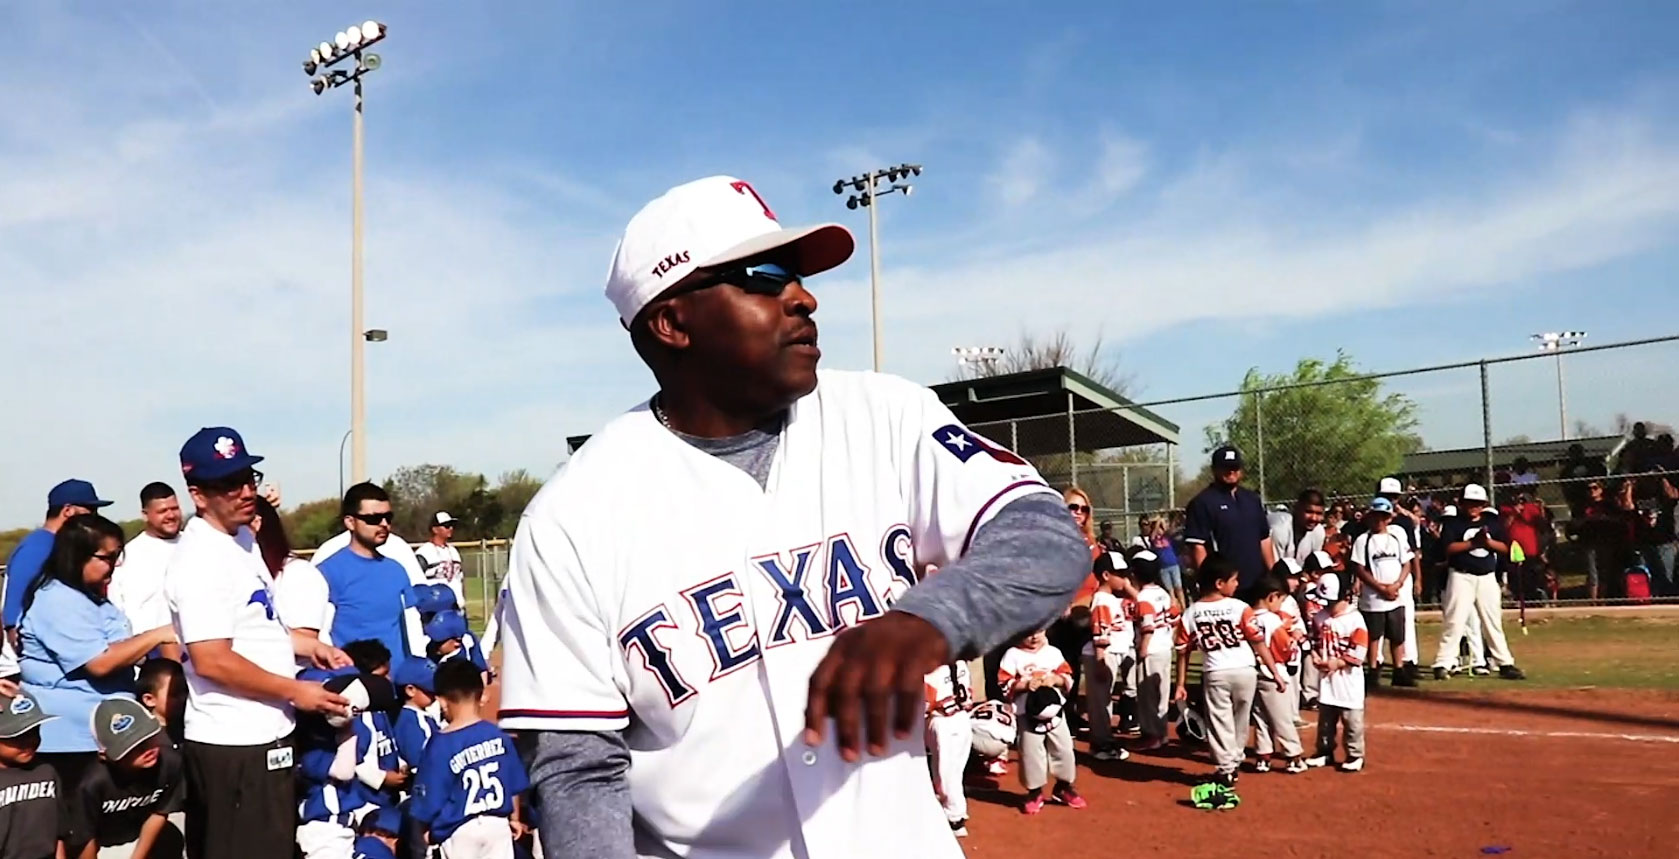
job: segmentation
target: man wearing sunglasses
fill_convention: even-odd
[[[180,450],[181,467],[197,514],[186,526],[165,571],[165,592],[175,628],[188,656],[184,667],[188,691],[184,720],[184,754],[189,785],[187,819],[188,855],[208,859],[290,859],[296,818],[292,738],[295,711],[344,715],[348,701],[315,683],[296,680],[296,658],[326,668],[349,663],[344,654],[310,637],[292,634],[275,616],[272,579],[249,525],[255,519],[260,457],[249,453],[239,433],[227,427],[212,427],[195,433]]]
[[[330,641],[340,646],[349,642],[373,639],[383,643],[394,657],[413,652],[404,631],[405,609],[404,595],[413,582],[403,566],[380,552],[391,534],[392,506],[387,492],[375,483],[365,482],[349,487],[341,502],[342,522],[350,539],[347,548],[316,564],[326,585],[326,603],[330,608],[330,619],[323,618],[314,631],[327,631]]]
[[[504,673],[501,725],[520,734],[547,831],[567,834],[544,844],[549,859],[646,855],[848,857],[886,851],[929,859],[962,855],[932,790],[922,737],[925,674],[956,659],[972,658],[1059,615],[1089,571],[1090,553],[1056,493],[1023,460],[966,429],[927,389],[893,377],[818,370],[817,301],[802,281],[848,259],[854,240],[840,225],[784,230],[750,183],[715,176],[674,188],[633,217],[615,253],[606,291],[634,348],[658,381],[658,393],[596,434],[530,504],[515,539],[502,614]]]

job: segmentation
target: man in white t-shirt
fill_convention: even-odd
[[[172,622],[164,589],[164,573],[178,543],[183,515],[174,489],[164,482],[152,482],[139,493],[145,529],[126,545],[111,580],[107,599],[121,610],[134,630],[156,629]],[[158,648],[161,655],[180,662],[182,652],[180,645],[171,643]]]
[[[1322,549],[1327,536],[1324,524],[1326,507],[1322,492],[1313,488],[1306,488],[1300,492],[1289,513],[1274,512],[1268,515],[1273,545],[1277,559],[1288,558],[1301,563],[1314,552]]]
[[[188,693],[184,719],[184,755],[188,782],[187,853],[197,859],[291,859],[296,813],[293,746],[294,711],[346,715],[348,701],[318,684],[296,680],[296,656],[324,667],[350,664],[346,655],[316,639],[293,635],[274,615],[273,581],[248,526],[255,517],[256,488],[262,476],[253,469],[263,458],[249,454],[238,433],[226,427],[200,429],[180,450],[181,467],[198,514],[183,531],[165,572],[165,590],[175,629],[189,656],[184,666]]]
[[[1370,654],[1367,680],[1373,688],[1379,680],[1382,639],[1387,638],[1394,667],[1393,685],[1398,686],[1416,686],[1415,671],[1404,664],[1402,652],[1406,636],[1406,615],[1405,592],[1410,588],[1414,554],[1405,528],[1393,524],[1394,505],[1390,499],[1377,496],[1371,503],[1365,519],[1366,529],[1354,542],[1349,560],[1362,586],[1359,595],[1359,610],[1363,614],[1370,637]]]
[[[445,584],[454,592],[457,605],[465,609],[465,600],[462,559],[457,549],[450,544],[458,520],[446,511],[438,511],[432,519],[430,540],[415,549],[415,554],[423,572],[430,582]]]

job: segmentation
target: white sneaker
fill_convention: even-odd
[[[1269,760],[1265,758],[1258,758],[1253,765],[1253,771],[1257,773],[1267,773],[1271,771],[1271,764]]]
[[[1303,773],[1307,771],[1308,767],[1307,761],[1297,758],[1290,761],[1285,768],[1285,772],[1291,774]]]
[[[1361,771],[1364,766],[1364,759],[1362,757],[1351,759],[1340,765],[1339,769],[1343,772],[1353,773]]]
[[[968,831],[966,827],[966,818],[961,821],[950,823],[951,829],[954,836],[958,838],[964,838],[968,836]]]
[[[1307,767],[1316,768],[1327,767],[1333,763],[1332,759],[1328,756],[1317,756],[1306,759],[1304,762]]]

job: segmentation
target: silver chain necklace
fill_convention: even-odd
[[[661,398],[659,394],[655,394],[650,401],[650,408],[657,420],[668,430],[674,433],[677,431],[672,426],[660,402]]]

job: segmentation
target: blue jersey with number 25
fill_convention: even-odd
[[[424,822],[431,834],[431,844],[442,844],[463,823],[478,816],[512,817],[515,796],[529,788],[527,775],[509,736],[491,723],[480,721],[452,731],[438,731],[426,746],[410,810],[411,817]]]

